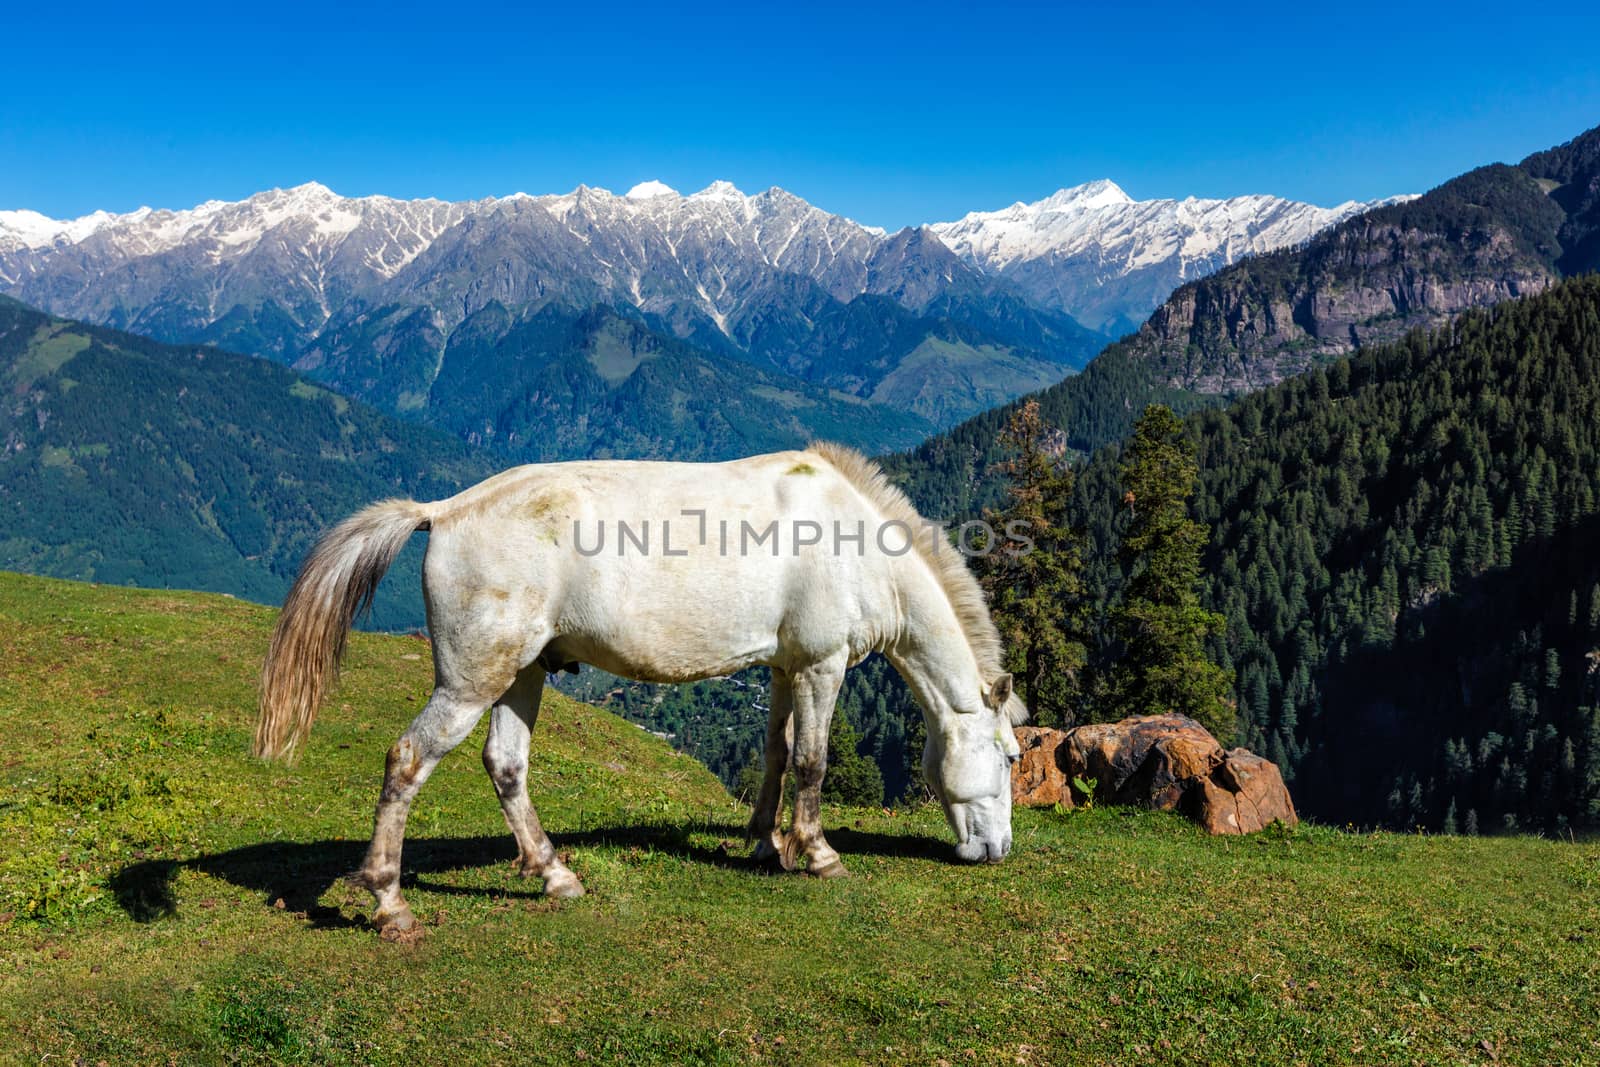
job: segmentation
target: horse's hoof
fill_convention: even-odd
[[[411,943],[421,938],[425,932],[423,927],[418,923],[409,908],[403,908],[397,911],[374,915],[372,921],[377,928],[381,939],[387,942],[400,943]]]
[[[806,873],[816,878],[829,879],[848,877],[849,872],[839,859],[835,858],[819,866],[810,866],[806,867]]]
[[[544,896],[553,899],[573,899],[586,895],[586,891],[577,877],[569,872],[564,872],[560,874],[546,876],[544,884]]]

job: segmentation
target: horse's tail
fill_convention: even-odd
[[[348,518],[322,537],[305,561],[280,613],[262,672],[258,719],[253,750],[256,756],[268,759],[292,757],[295,747],[308,735],[319,707],[335,679],[348,632],[357,614],[369,607],[379,581],[414,531],[429,528],[431,509],[426,505],[401,498],[374,504]]]

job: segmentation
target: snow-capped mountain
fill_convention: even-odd
[[[1115,333],[1136,326],[1180,284],[1212,273],[1246,256],[1297,245],[1348,217],[1404,197],[1366,203],[1350,201],[1329,209],[1261,194],[1222,199],[1134,200],[1112,181],[1102,180],[1062,190],[1034,203],[1018,203],[999,211],[970,213],[959,221],[933,224],[929,227],[967,263],[1017,284],[1031,299],[1066,312],[1089,327]]]
[[[1262,196],[1223,201],[1132,201],[1109,181],[1064,191],[1040,203],[891,234],[823,210],[777,187],[749,196],[725,181],[686,195],[649,180],[620,195],[585,185],[563,195],[514,195],[459,202],[340,196],[316,182],[180,211],[148,209],[59,221],[28,211],[0,211],[0,292],[53,313],[182,343],[207,343],[288,362],[363,400],[428,417],[447,357],[461,365],[461,345],[493,348],[545,309],[613,308],[665,337],[944,422],[1055,381],[1098,351],[1106,337],[1074,320],[1081,315],[1101,328],[1155,307],[1178,283],[1250,253],[1294,243],[1362,206],[1321,209]]]
[[[624,303],[670,317],[703,314],[725,332],[769,274],[796,274],[812,279],[836,299],[847,300],[870,290],[872,256],[885,234],[822,211],[777,188],[749,197],[724,181],[684,197],[659,182],[646,182],[622,196],[584,187],[564,195],[506,197],[454,203],[381,197],[344,198],[317,183],[265,192],[239,202],[212,201],[184,211],[141,210],[58,221],[27,211],[0,212],[0,289],[59,314],[140,330],[155,322],[201,334],[226,318],[271,302],[283,313],[271,353],[282,358],[313,337],[352,299],[382,303],[422,295],[452,325],[490,299],[521,304],[562,296]],[[486,269],[476,278],[457,273],[469,259]]]
[[[351,300],[434,304],[446,329],[491,299],[520,304],[558,298],[626,303],[691,335],[702,318],[730,337],[787,274],[811,280],[834,299],[846,302],[865,293],[890,295],[912,312],[922,312],[948,290],[981,290],[987,277],[1008,280],[1033,302],[1070,315],[1097,330],[1140,320],[1177,286],[1251,254],[1290,246],[1374,204],[1350,202],[1329,209],[1272,197],[1135,201],[1109,180],[1064,189],[1044,200],[928,226],[968,269],[931,254],[925,241],[914,264],[904,261],[906,243],[774,188],[750,197],[724,181],[685,196],[658,181],[646,181],[621,195],[581,186],[569,194],[494,198],[461,202],[341,197],[316,182],[180,211],[142,209],[57,221],[31,211],[0,211],[0,290],[60,314],[162,334],[187,333],[181,340],[225,339],[217,324],[271,303],[282,315],[264,340],[273,355],[284,359],[317,335]],[[468,260],[488,269],[478,278],[460,275]]]
[[[1033,308],[1015,291],[961,260],[927,231],[885,232],[824,211],[779,188],[749,196],[724,181],[687,196],[653,180],[620,195],[584,186],[564,195],[516,195],[461,202],[341,197],[316,183],[178,211],[140,211],[57,222],[27,211],[0,214],[0,291],[51,312],[178,342],[207,342],[292,363],[356,395],[398,410],[422,409],[457,328],[485,309],[504,308],[521,321],[552,304],[579,310],[599,305],[620,309],[668,336],[858,395],[901,398],[926,418],[945,419],[1052,381],[1093,355],[1104,339],[1059,312]],[[956,409],[894,372],[930,338],[950,346],[963,363]],[[934,362],[923,347],[915,366]]]

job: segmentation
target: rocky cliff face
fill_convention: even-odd
[[[1350,278],[1343,283],[1331,277],[1300,278],[1276,292],[1251,283],[1249,275],[1208,286],[1186,286],[1172,296],[1142,327],[1133,346],[1144,356],[1157,362],[1167,383],[1205,393],[1242,392],[1269,386],[1363,345],[1393,340],[1412,329],[1438,326],[1459,312],[1537,293],[1559,278],[1558,272],[1541,264],[1520,262],[1504,230],[1484,235],[1488,250],[1468,272],[1459,271],[1429,255],[1426,246],[1437,238],[1386,225],[1387,234],[1361,234],[1362,248],[1350,248]],[[1385,258],[1372,252],[1380,246],[1398,254]]]
[[[1517,166],[1493,165],[1470,172],[1411,202],[1383,207],[1340,224],[1298,249],[1253,258],[1175,291],[1141,328],[1129,346],[1133,354],[1153,364],[1168,384],[1207,393],[1241,392],[1267,386],[1361,345],[1395,339],[1411,329],[1438,326],[1460,312],[1538,293],[1566,274],[1594,269],[1600,259],[1594,205],[1600,184],[1599,129]]]

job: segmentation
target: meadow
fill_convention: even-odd
[[[958,866],[937,805],[874,811],[825,807],[824,824],[854,877],[826,882],[757,870],[742,835],[747,810],[704,767],[612,714],[548,693],[534,741],[530,789],[549,830],[590,892],[579,901],[548,902],[512,872],[513,846],[478,758],[484,726],[441,766],[413,809],[405,857],[407,898],[428,931],[416,944],[386,944],[365,924],[369,898],[340,879],[361,860],[386,750],[429,692],[429,647],[414,637],[354,634],[342,681],[299,762],[286,768],[249,759],[255,680],[274,612],[225,597],[92,586],[2,574],[0,584],[0,1063],[1008,1063],[1591,1063],[1600,1061],[1600,843],[1521,836],[1465,837],[1369,833],[1312,825],[1245,838],[1209,838],[1179,817],[1124,809],[1017,812],[1015,852],[1001,866]]]

